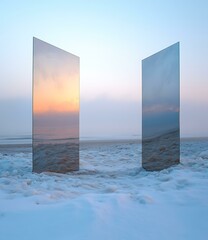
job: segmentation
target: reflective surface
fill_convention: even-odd
[[[142,166],[147,170],[160,170],[179,163],[180,153],[180,137],[179,118],[180,96],[180,81],[179,58],[179,42],[147,58],[142,61]]]
[[[65,173],[66,172],[79,169],[79,57],[76,56],[64,51],[38,39],[34,38],[33,41],[33,172],[39,172],[48,171]]]

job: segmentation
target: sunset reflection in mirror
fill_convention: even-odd
[[[66,172],[79,169],[79,57],[53,46],[34,37],[33,42],[33,171],[38,172],[48,171],[57,172]]]

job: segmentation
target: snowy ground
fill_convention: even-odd
[[[82,144],[80,154],[80,171],[67,174],[44,173],[40,174],[31,173],[32,167],[32,156],[30,148],[15,148],[11,149],[1,148],[0,159],[0,240],[7,240],[48,240],[118,240],[206,240],[208,235],[208,141],[200,140],[181,142],[181,164],[159,172],[147,172],[141,168],[141,145],[135,141],[129,142],[88,143]]]

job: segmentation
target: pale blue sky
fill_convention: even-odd
[[[208,58],[208,13],[208,1],[173,0],[117,1],[112,0],[100,1],[91,0],[57,1],[13,1],[1,0],[0,14],[1,18],[0,25],[1,34],[0,41],[0,79],[1,83],[0,94],[0,107],[2,111],[2,123],[0,127],[0,134],[31,133],[31,113],[30,104],[21,105],[23,101],[31,102],[32,74],[32,36],[36,37],[74,54],[80,56],[81,86],[81,136],[120,136],[141,135],[141,60],[174,43],[180,41],[181,73],[181,134],[187,136],[208,135],[208,115],[207,111],[208,101],[207,91],[208,87],[208,70],[207,66]],[[24,124],[16,125],[12,113],[18,104],[27,117]],[[21,123],[20,113],[15,120]],[[11,108],[4,108],[7,100]],[[96,115],[102,114],[102,119]]]

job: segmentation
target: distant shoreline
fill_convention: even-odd
[[[109,146],[113,144],[136,144],[140,145],[142,141],[141,140],[141,139],[113,139],[109,140],[80,140],[80,148],[90,147],[94,146],[95,147],[99,147],[103,145],[109,145]],[[32,153],[32,144],[30,143],[9,143],[4,144],[0,143],[0,154],[7,155],[7,154],[16,153],[20,153],[24,152],[25,153]],[[181,142],[202,141],[208,141],[208,137],[190,137],[188,138],[181,138],[180,141]]]
[[[18,144],[14,143],[16,144],[0,144],[0,153],[4,155],[6,155],[12,153],[17,153],[22,152],[31,153],[32,151],[32,144],[24,144],[22,143]]]
[[[191,141],[196,140],[194,141],[198,140],[203,141],[201,140],[206,141],[208,141],[208,137],[184,137],[180,138],[180,141]]]
[[[91,143],[93,144],[98,143],[130,143],[128,142],[135,143],[141,143],[142,141],[142,139],[132,139],[128,138],[130,139],[82,139],[80,140],[80,144]],[[32,147],[32,143],[24,143],[19,142],[19,144],[17,141],[13,142],[11,141],[10,143],[6,142],[5,143],[1,142],[0,145],[0,150],[3,146],[4,148],[9,147]],[[208,141],[208,137],[183,137],[179,139],[181,142],[188,141]],[[31,141],[32,142],[32,138]]]

